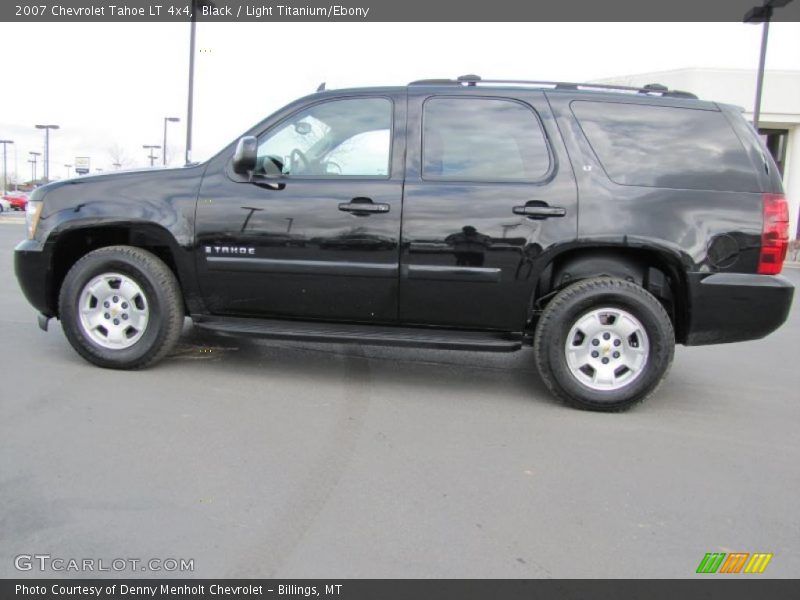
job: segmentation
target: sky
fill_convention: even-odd
[[[486,78],[582,81],[639,73],[690,67],[756,69],[762,28],[738,23],[566,23],[198,23],[192,160],[205,160],[257,122],[294,99],[313,92],[323,80],[331,88],[378,85],[401,85],[416,79],[476,73]],[[190,27],[185,23],[33,23],[0,23],[0,55],[3,64],[0,103],[0,138],[16,141],[8,150],[8,172],[30,179],[29,152],[43,152],[44,134],[33,126],[41,122],[61,125],[50,137],[50,179],[65,177],[76,156],[90,156],[92,169],[110,170],[117,157],[127,168],[149,165],[144,144],[162,144],[164,117],[179,117],[181,122],[168,124],[168,162],[182,165],[184,154]],[[773,23],[770,30],[767,69],[800,71],[800,23]]]

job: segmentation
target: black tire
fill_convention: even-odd
[[[666,376],[674,356],[674,333],[671,321],[665,309],[654,296],[641,287],[631,282],[605,277],[578,281],[559,292],[546,307],[537,324],[534,341],[534,354],[538,370],[548,389],[557,397],[577,408],[599,411],[621,411],[643,400],[653,393]],[[637,319],[647,335],[649,347],[647,358],[637,376],[621,388],[610,390],[593,389],[573,375],[568,364],[566,346],[571,329],[587,313],[600,308],[614,308],[623,310]]]
[[[140,369],[154,364],[166,356],[174,346],[181,334],[184,318],[183,304],[179,284],[174,274],[160,259],[150,252],[139,248],[127,246],[111,246],[98,249],[84,256],[74,264],[64,279],[59,296],[59,315],[65,335],[72,346],[86,360],[100,367],[119,369]],[[86,332],[80,322],[79,309],[80,296],[87,283],[97,276],[107,272],[119,273],[131,278],[142,290],[147,300],[149,319],[139,339],[129,347],[109,349],[98,344]]]

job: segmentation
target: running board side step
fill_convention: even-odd
[[[195,317],[194,322],[195,326],[221,334],[251,336],[276,339],[339,343],[355,343],[367,345],[406,346],[415,347],[503,352],[519,351],[523,342],[522,333],[514,333],[454,330],[415,327],[379,326],[356,324],[294,321],[228,317]]]

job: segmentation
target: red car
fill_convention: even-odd
[[[28,202],[28,198],[27,194],[14,192],[8,194],[2,197],[8,201],[10,205],[12,210],[23,211],[25,210]]]

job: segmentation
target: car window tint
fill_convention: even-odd
[[[757,177],[743,146],[723,114],[716,111],[624,103],[573,101],[572,110],[597,157],[610,179],[618,184],[655,187],[733,191],[758,191]]]
[[[532,109],[516,101],[497,99],[473,98],[432,98],[425,102],[423,120],[422,176],[427,179],[474,181],[529,181],[542,178],[550,169],[550,159],[547,143],[538,118]]]

